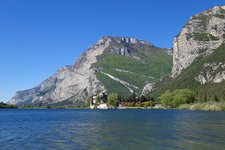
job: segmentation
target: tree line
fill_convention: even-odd
[[[8,104],[1,102],[0,103],[0,108],[17,108],[17,106],[16,105]]]
[[[219,102],[223,100],[221,99],[219,99],[217,95],[214,95],[214,97],[209,97],[205,94],[204,98],[200,97],[199,98],[198,92],[193,92],[192,90],[185,88],[187,89],[180,89],[173,91],[168,91],[168,90],[163,93],[159,98],[161,105],[168,108],[175,108],[182,104],[190,104],[198,102],[200,103],[209,102],[209,101],[214,102]],[[225,99],[224,100],[225,102]]]
[[[149,96],[142,96],[138,97],[134,91],[131,95],[126,96],[122,96],[117,93],[110,93],[105,99],[107,100],[103,100],[104,102],[108,104],[108,106],[115,108],[120,106],[121,107],[151,107],[155,106],[156,102],[155,102],[154,98],[153,98]],[[101,103],[103,97],[100,96],[97,98],[98,102],[97,101],[96,105]],[[90,106],[91,98],[90,96],[87,100],[87,104],[85,104],[89,107]]]

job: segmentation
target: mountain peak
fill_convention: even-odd
[[[220,8],[225,9],[225,5],[219,5],[221,6],[216,6],[212,9],[216,9]]]
[[[104,36],[102,37],[100,39],[97,43],[98,44],[106,43],[105,42],[110,40],[111,41],[115,41],[119,43],[128,44],[144,44],[148,45],[153,46],[153,44],[149,42],[141,40],[135,39],[137,38],[126,37],[110,36]]]

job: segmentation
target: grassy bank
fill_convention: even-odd
[[[214,111],[225,111],[225,102],[204,102],[202,103],[185,104],[182,104],[177,107],[178,109],[182,109],[195,110],[199,110]]]
[[[160,107],[121,107],[117,109],[178,109],[183,110],[181,109],[192,110],[196,110],[213,111],[225,111],[225,102],[201,102],[203,103],[198,103],[186,104],[182,104],[174,108],[167,108],[162,106]]]

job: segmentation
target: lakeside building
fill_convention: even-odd
[[[92,95],[91,97],[90,106],[91,109],[96,109],[94,108],[101,109],[108,109],[107,101],[108,96],[106,92],[100,92],[102,93]]]

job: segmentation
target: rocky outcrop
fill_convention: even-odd
[[[141,95],[145,95],[144,96],[146,95],[154,90],[155,90],[155,83],[149,83],[144,86],[146,87],[144,87]]]
[[[204,64],[204,68],[203,68],[198,76],[194,79],[202,84],[211,83],[221,83],[224,79],[225,81],[225,64],[224,64],[221,62],[217,64],[215,63],[208,63]]]
[[[101,55],[108,54],[117,54],[121,55],[135,58],[136,57],[133,53],[133,48],[129,45],[135,45],[135,44],[143,46],[144,45],[153,46],[152,44],[147,42],[131,38],[109,37],[104,37],[100,39],[97,43],[86,50],[78,59],[74,65],[61,68],[52,76],[46,80],[36,87],[28,90],[16,92],[15,96],[8,102],[11,104],[40,103],[38,102],[47,103],[56,103],[61,102],[65,100],[80,101],[84,101],[87,97],[99,92],[107,90],[101,82],[97,79],[96,74],[100,69],[92,67],[92,64],[96,63]]]
[[[178,75],[192,63],[197,57],[201,56],[205,56],[210,54],[222,44],[224,40],[225,36],[225,6],[217,6],[213,8],[196,15],[190,18],[188,22],[182,30],[180,34],[176,36],[174,40],[173,55],[173,67],[171,75],[172,77],[176,77]]]

